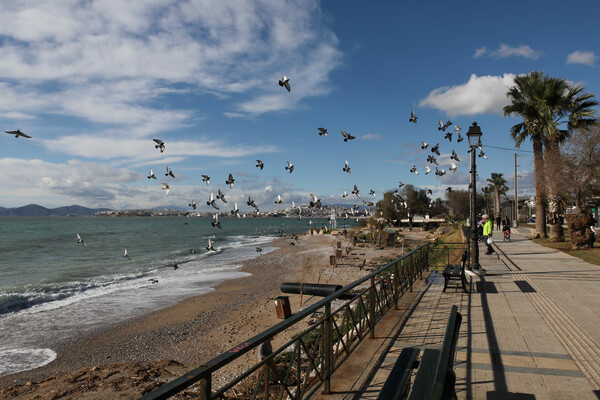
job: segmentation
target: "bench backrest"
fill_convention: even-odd
[[[465,270],[468,257],[468,251],[465,249],[462,254],[461,259],[461,274]]]
[[[419,353],[419,349],[410,347],[408,348],[404,348],[395,363],[393,368],[383,386],[376,400],[388,400],[405,399],[409,390],[410,378],[412,373],[412,369],[415,368],[415,363]]]

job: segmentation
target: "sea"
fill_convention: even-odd
[[[0,217],[0,376],[43,366],[57,358],[54,345],[65,342],[80,334],[123,321],[175,304],[186,298],[210,292],[222,281],[247,276],[240,271],[242,261],[259,256],[256,248],[262,248],[262,255],[276,249],[269,244],[281,234],[306,233],[309,229],[328,225],[327,219],[313,219],[310,227],[306,220],[287,218],[225,218],[220,221],[223,229],[212,227],[210,218],[198,217]],[[216,251],[206,251],[209,237]],[[87,245],[78,244],[77,233]],[[126,248],[129,258],[123,257]]]

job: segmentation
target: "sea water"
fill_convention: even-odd
[[[221,220],[222,230],[211,226],[211,218],[195,217],[0,217],[0,375],[36,368],[52,361],[56,356],[52,345],[102,326],[123,321],[176,303],[187,297],[203,294],[213,290],[221,281],[246,276],[240,271],[241,261],[258,256],[257,247],[262,247],[263,254],[275,249],[267,244],[282,233],[303,233],[310,229],[305,220],[286,218],[227,218]],[[207,252],[206,247],[209,237],[217,252]],[[312,226],[324,226],[325,219],[316,219]],[[87,246],[77,243],[77,233],[82,237]],[[126,248],[131,260],[123,257]]]

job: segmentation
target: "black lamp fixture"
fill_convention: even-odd
[[[471,148],[476,147],[480,147],[481,145],[481,138],[482,134],[481,129],[477,124],[476,122],[473,122],[471,126],[469,128],[467,134],[469,145]]]

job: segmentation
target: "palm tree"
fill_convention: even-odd
[[[558,153],[559,145],[569,136],[573,129],[592,124],[595,111],[590,108],[598,104],[590,94],[582,94],[583,88],[579,85],[572,86],[564,79],[549,77],[539,71],[533,71],[526,75],[517,76],[513,87],[509,89],[507,95],[513,103],[504,107],[505,117],[514,114],[523,117],[523,122],[514,125],[511,129],[511,136],[515,141],[516,147],[520,147],[521,143],[527,138],[531,139],[533,146],[536,189],[536,234],[543,238],[547,237],[546,230],[546,172],[544,162],[544,144],[552,159],[549,189],[553,205],[560,204],[556,200],[556,191],[559,174],[554,172],[555,168],[561,168],[554,161],[560,158]],[[567,129],[560,130],[558,126],[567,123]]]
[[[487,182],[489,182],[489,188],[493,191],[494,195],[493,203],[494,205],[494,217],[500,216],[500,196],[506,193],[508,189],[506,185],[506,179],[504,179],[502,173],[492,173],[490,178],[487,179]]]

